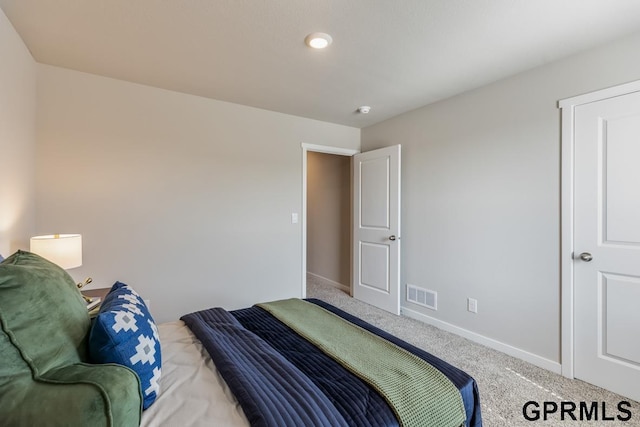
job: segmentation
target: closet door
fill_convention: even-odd
[[[575,336],[574,377],[640,401],[640,245],[640,91],[576,106],[574,110],[575,187],[574,204],[574,330]]]

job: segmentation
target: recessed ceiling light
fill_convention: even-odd
[[[370,106],[362,106],[357,109],[357,111],[358,113],[363,114],[367,114],[370,112],[371,108]]]
[[[306,36],[305,43],[310,47],[316,49],[324,49],[332,43],[332,38],[329,34],[317,32],[316,33],[312,33]]]

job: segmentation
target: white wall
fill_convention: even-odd
[[[403,145],[402,194],[403,253],[402,260],[403,306],[418,313],[528,352],[544,366],[560,363],[560,114],[556,104],[559,99],[635,80],[640,78],[640,34],[616,42],[405,114],[362,130],[362,152],[395,143]],[[406,282],[438,291],[438,312],[406,302],[404,295]],[[466,311],[466,297],[478,298],[478,315]]]
[[[307,155],[307,272],[328,280],[343,287],[350,288],[351,266],[350,268],[351,234],[351,157],[309,151]]]
[[[0,191],[0,254],[6,257],[19,248],[28,249],[29,238],[35,230],[35,215],[34,168],[36,105],[36,63],[2,10],[0,10]]]
[[[84,266],[71,272],[74,277],[93,276],[96,287],[109,286],[116,280],[128,282],[150,301],[157,321],[168,321],[194,310],[217,306],[236,309],[260,301],[301,295],[301,224],[291,224],[291,212],[302,212],[302,142],[359,149],[360,130],[110,79],[49,66],[38,65],[37,188],[37,232],[78,232],[83,234]]]

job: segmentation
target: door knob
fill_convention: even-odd
[[[394,241],[396,240],[396,236],[395,235],[391,235],[390,237],[389,235],[389,240]]]
[[[586,262],[588,262],[592,261],[593,257],[590,253],[586,252],[584,252],[579,255],[580,259]]]

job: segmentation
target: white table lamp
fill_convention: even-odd
[[[61,267],[66,270],[82,266],[82,236],[79,234],[55,234],[53,235],[45,235],[32,237],[30,240],[30,251],[37,254]]]
[[[79,234],[55,234],[49,235],[34,236],[30,240],[30,251],[37,254],[67,270],[82,266],[82,236]],[[92,278],[87,278],[84,282],[78,283],[76,287],[80,288],[92,282]],[[92,300],[87,297],[83,297],[89,302]]]

